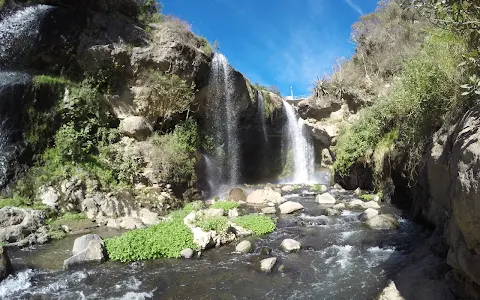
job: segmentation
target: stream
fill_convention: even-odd
[[[400,219],[400,228],[396,230],[369,230],[357,219],[362,211],[344,210],[340,216],[322,216],[323,207],[316,203],[313,195],[302,196],[298,194],[287,195],[288,200],[300,202],[306,209],[301,213],[279,216],[276,232],[265,236],[248,238],[254,243],[254,252],[247,255],[235,253],[235,243],[203,252],[201,257],[189,260],[173,259],[164,259],[124,264],[110,261],[102,265],[84,267],[66,271],[62,271],[63,260],[69,257],[75,236],[32,249],[12,251],[10,254],[16,273],[0,283],[0,299],[372,299],[385,287],[389,279],[399,272],[406,260],[406,256],[430,234],[424,228],[401,216],[401,211],[390,205],[382,205],[381,213],[392,213]],[[265,252],[266,247],[272,250],[270,255],[279,258],[271,274],[259,272],[259,261],[269,256]],[[287,254],[282,252],[279,247],[284,238],[292,238],[302,243],[303,248],[299,252]],[[332,190],[332,194],[338,199],[349,200],[355,198],[352,192]],[[115,231],[102,229],[99,234],[103,237],[119,234]]]

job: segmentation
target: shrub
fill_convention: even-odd
[[[334,167],[336,171],[342,174],[347,173],[350,166],[357,162],[370,163],[372,154],[376,151],[386,153],[394,148],[399,153],[404,153],[406,161],[405,171],[412,180],[427,139],[442,123],[446,114],[456,105],[459,94],[457,86],[463,76],[457,67],[465,50],[465,46],[463,42],[449,33],[441,31],[434,31],[431,35],[421,52],[407,61],[404,66],[404,70],[387,95],[370,107],[360,112],[360,118],[349,127],[343,130],[334,149],[336,156]],[[377,164],[383,163],[384,155],[380,155],[375,159]],[[383,168],[378,166],[374,168],[378,173]]]
[[[233,222],[246,229],[253,231],[257,235],[261,235],[272,232],[274,231],[276,227],[274,222],[270,217],[259,215],[247,215],[241,216],[236,218]]]
[[[217,201],[219,202],[215,202],[211,207],[212,208],[219,209],[223,209],[227,211],[236,208],[237,208],[241,205],[239,203],[231,201]]]
[[[17,207],[21,207],[29,204],[31,202],[26,199],[19,197],[14,197],[12,198],[6,198],[0,199],[0,209],[4,207],[10,206]]]
[[[372,201],[374,200],[376,195],[364,194],[365,195],[361,195],[360,197],[362,200],[367,202]]]
[[[201,228],[205,231],[207,232],[212,230],[220,233],[225,232],[228,228],[228,219],[225,217],[216,216],[214,217],[203,217],[196,221],[195,225]]]
[[[63,220],[70,220],[68,221],[77,220],[82,220],[87,219],[87,218],[86,214],[82,213],[75,213],[67,212],[58,219]]]
[[[38,75],[33,77],[33,82],[36,87],[39,87],[43,85],[49,86],[54,88],[57,87],[73,86],[75,85],[73,82],[68,79],[61,77],[57,77],[46,75]]]
[[[49,230],[48,235],[51,239],[55,240],[59,240],[64,238],[66,235],[65,231],[64,231],[60,228],[53,228]]]
[[[138,19],[142,24],[146,25],[150,23],[157,23],[161,21],[163,17],[161,13],[161,10],[163,6],[159,1],[153,0],[145,0],[141,6],[139,8]]]

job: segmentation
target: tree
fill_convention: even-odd
[[[274,85],[270,85],[267,89],[268,91],[273,93],[281,97],[282,96],[281,93],[280,89],[276,86]]]

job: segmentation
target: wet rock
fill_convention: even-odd
[[[89,234],[78,238],[75,240],[74,245],[72,251],[73,256],[64,261],[64,268],[68,269],[69,268],[76,265],[91,263],[103,263],[106,258],[106,254],[104,242],[98,235],[93,234]]]
[[[51,186],[47,187],[44,187],[40,188],[38,197],[41,201],[44,204],[54,209],[58,208],[59,204],[60,196],[56,190],[52,187]]]
[[[4,279],[8,277],[12,272],[12,268],[11,264],[6,248],[0,246],[0,282]]]
[[[265,187],[265,188],[258,190],[255,191],[248,195],[247,199],[247,203],[254,204],[265,204],[271,202],[278,204],[285,202],[285,199],[282,197],[280,192],[273,189],[273,188],[269,187]]]
[[[180,252],[180,256],[183,258],[189,259],[193,257],[194,253],[193,249],[187,248],[185,249]]]
[[[338,210],[333,208],[327,208],[323,210],[323,215],[330,216],[338,216],[342,213]]]
[[[237,208],[233,208],[235,209],[230,209],[228,212],[228,217],[230,218],[234,218],[239,216],[239,212]]]
[[[327,205],[332,205],[336,203],[336,199],[329,193],[323,193],[325,194],[317,195],[315,201],[320,204]]]
[[[260,261],[260,267],[263,272],[267,272],[267,273],[271,272],[271,271],[275,264],[277,260],[277,258],[275,257],[270,258],[264,259]]]
[[[247,200],[247,197],[243,189],[239,188],[235,188],[229,191],[228,201],[241,202],[243,202]]]
[[[301,246],[301,245],[298,241],[291,239],[284,239],[281,244],[281,248],[284,249],[282,250],[288,253],[295,251],[300,250]]]
[[[346,207],[344,203],[337,203],[339,204],[335,204],[332,208],[338,210],[342,210],[346,209]]]
[[[381,293],[376,299],[381,300],[404,300],[404,299],[398,290],[394,282],[392,281]]]
[[[399,222],[393,215],[387,214],[381,214],[383,215],[378,215],[371,218],[367,220],[365,224],[372,229],[395,229],[399,227]]]
[[[22,247],[39,243],[45,243],[48,239],[48,234],[44,225],[45,215],[43,211],[38,211],[27,208],[5,207],[0,210],[0,242],[2,242],[14,246]]]
[[[279,272],[283,273],[285,271],[285,267],[283,264],[281,265],[280,266],[278,269]]]
[[[252,251],[253,250],[253,246],[251,242],[247,240],[245,240],[241,242],[235,248],[237,252],[244,253],[248,253]]]
[[[346,204],[347,208],[352,209],[364,209],[365,207],[365,202],[359,199],[356,199],[351,201]]]
[[[359,219],[363,222],[364,222],[378,215],[379,215],[379,213],[376,209],[368,208],[359,216]]]
[[[287,186],[283,186],[281,189],[282,192],[289,193],[294,191],[293,187],[290,185],[285,185]]]
[[[333,161],[332,157],[328,148],[324,148],[321,153],[321,166],[327,168],[328,168],[332,167],[333,163]]]
[[[360,188],[356,188],[354,192],[356,194],[354,195],[361,196],[363,194],[362,190]]]
[[[289,201],[284,203],[279,206],[280,212],[283,214],[289,214],[294,212],[300,210],[304,209],[303,205],[302,205],[299,203],[291,201]]]
[[[276,208],[274,207],[264,207],[266,208],[262,208],[261,212],[265,214],[276,214]]]
[[[272,253],[272,249],[268,247],[262,247],[260,253],[263,255],[270,255]]]
[[[147,209],[143,208],[144,209],[141,209],[139,213],[140,219],[142,222],[144,224],[148,226],[155,225],[159,223],[160,223],[160,219],[158,218],[158,214],[154,213]]]
[[[153,133],[153,128],[146,119],[140,116],[130,116],[120,121],[119,131],[125,135],[136,139],[142,141],[149,137]]]
[[[375,209],[379,209],[381,208],[379,204],[377,202],[373,201],[367,201],[369,202],[364,202],[364,205],[363,206],[365,209],[370,208]]]

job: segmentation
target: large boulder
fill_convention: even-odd
[[[295,251],[300,250],[301,246],[301,243],[295,240],[291,239],[284,239],[281,244],[281,249],[282,247],[283,251],[287,252],[287,253]]]
[[[75,240],[74,245],[72,251],[73,256],[64,261],[64,268],[68,269],[76,265],[86,264],[93,263],[103,263],[106,259],[106,253],[104,241],[97,235],[93,234],[90,234],[80,237]]]
[[[120,132],[125,135],[134,138],[138,140],[144,140],[150,136],[153,132],[153,128],[145,118],[140,116],[129,116],[122,120],[121,120],[119,128]]]
[[[230,191],[228,197],[228,201],[241,202],[243,202],[247,200],[247,197],[243,189],[239,188],[235,188],[231,190]]]
[[[380,215],[379,214],[378,210],[370,208],[367,208],[359,217],[359,219],[362,221],[366,221],[378,215]]]
[[[280,204],[284,202],[285,200],[282,196],[280,192],[276,191],[270,187],[265,187],[265,188],[257,190],[248,195],[247,199],[247,203],[254,204],[266,204],[271,203]]]
[[[303,205],[297,202],[289,201],[284,203],[279,206],[280,212],[283,214],[289,214],[294,212],[300,210],[304,209]]]
[[[395,229],[399,227],[399,222],[393,215],[387,214],[380,214],[382,215],[377,215],[369,219],[365,222],[366,225],[372,229]]]
[[[376,299],[381,300],[405,300],[404,298],[398,290],[394,282],[393,281],[389,283],[389,284],[380,294]]]
[[[317,195],[315,201],[320,204],[327,205],[332,205],[336,204],[336,199],[329,193],[323,193],[325,194]]]
[[[5,207],[0,210],[0,242],[14,246],[22,247],[40,243],[44,243],[48,241],[48,235],[46,227],[44,226],[45,216],[44,212],[27,208]]]
[[[272,257],[270,258],[264,259],[260,261],[260,267],[263,272],[267,272],[267,273],[271,272],[277,260],[277,258],[276,257]]]
[[[0,281],[1,281],[10,275],[12,271],[12,267],[11,264],[7,251],[5,247],[0,247]]]
[[[237,252],[244,253],[248,253],[252,251],[253,250],[253,246],[251,242],[247,240],[244,240],[237,245],[235,249]]]

